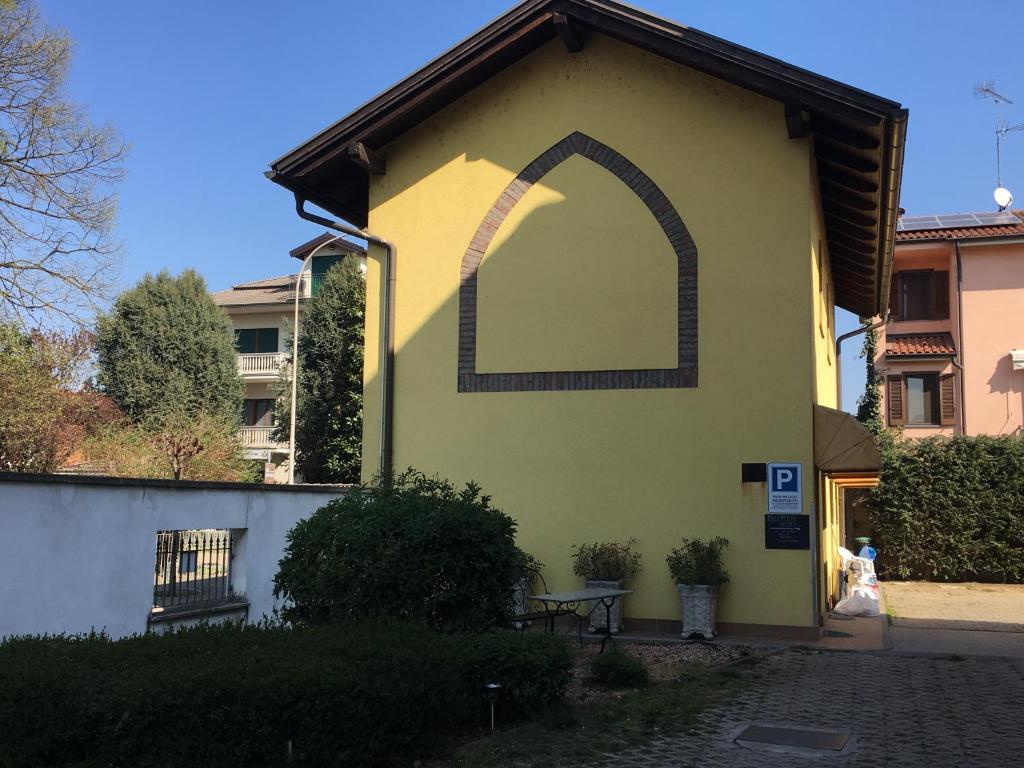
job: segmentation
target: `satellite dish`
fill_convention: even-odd
[[[994,199],[1000,210],[1004,210],[1010,206],[1013,201],[1013,197],[1010,191],[1003,187],[999,187],[993,192]]]

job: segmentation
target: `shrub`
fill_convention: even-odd
[[[934,438],[906,442],[881,441],[883,464],[880,485],[872,491],[868,501],[879,573],[905,579],[928,579],[944,581],[970,580],[1024,583],[1024,439],[1017,437],[960,437]]]
[[[640,570],[641,554],[633,550],[634,538],[624,543],[615,542],[574,545],[573,570],[576,575],[588,580],[605,581],[623,581],[634,577]]]
[[[610,651],[595,656],[591,664],[591,681],[610,689],[637,688],[648,686],[650,680],[650,674],[642,660],[614,646]]]
[[[283,614],[287,620],[306,622],[345,622],[366,617],[417,621],[444,630],[478,630],[507,625],[511,619],[511,592],[520,572],[520,558],[514,542],[515,521],[495,508],[473,483],[458,491],[450,483],[409,470],[391,483],[358,489],[320,508],[311,517],[298,523],[288,535],[286,550],[275,579],[276,593],[291,601]]]
[[[494,682],[501,684],[500,704],[504,718],[531,715],[560,701],[570,681],[573,655],[563,638],[541,633],[520,634],[506,631],[469,635],[456,635],[459,651],[457,665],[470,690],[482,694],[487,683]]]
[[[483,669],[517,698],[517,712],[545,707],[562,696],[569,674],[570,656],[562,638],[503,634],[479,637],[437,634],[417,625],[367,624],[345,627],[263,628],[227,626],[193,629],[164,636],[147,635],[114,642],[100,636],[16,639],[0,645],[0,736],[3,740],[5,764],[78,766],[255,765],[351,766],[404,765],[443,746],[448,739],[485,720],[488,712],[478,680]]]
[[[709,540],[693,539],[682,539],[681,546],[672,550],[666,559],[670,571],[677,584],[692,585],[720,585],[729,582],[729,576],[723,564],[723,551],[729,542],[720,536]]]

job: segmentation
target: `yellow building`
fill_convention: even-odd
[[[635,538],[644,560],[624,609],[634,628],[678,629],[679,603],[664,557],[681,537],[726,536],[732,581],[722,594],[719,619],[723,631],[813,637],[835,591],[833,553],[840,534],[834,508],[845,482],[861,483],[878,466],[872,445],[835,407],[834,305],[871,317],[886,308],[907,113],[897,104],[616,2],[528,0],[272,165],[270,178],[295,193],[301,215],[343,230],[350,228],[303,212],[306,200],[359,227],[370,240],[365,385],[364,476],[408,465],[461,482],[475,479],[519,525],[519,544],[543,561],[549,586],[575,588],[569,557],[574,543]],[[803,471],[794,516],[769,521],[765,463],[799,463]],[[770,535],[779,521],[796,534],[787,543]]]

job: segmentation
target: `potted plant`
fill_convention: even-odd
[[[715,635],[715,628],[719,587],[730,580],[723,562],[723,551],[729,541],[721,536],[708,540],[683,538],[680,547],[673,549],[666,559],[670,571],[678,586],[683,618],[682,637],[687,638],[698,635],[706,639],[712,639]]]
[[[631,539],[626,543],[614,542],[574,545],[573,568],[575,574],[585,579],[586,588],[622,589],[625,581],[632,578],[639,572],[641,555],[634,551],[635,540]],[[589,614],[589,631],[603,630],[610,625],[607,610],[603,604],[597,603]],[[622,603],[621,599],[614,602],[611,609],[610,623],[612,633],[618,633],[622,627]]]

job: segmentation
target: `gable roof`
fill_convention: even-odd
[[[299,196],[360,227],[366,226],[368,211],[368,177],[366,151],[380,150],[395,138],[559,34],[571,48],[585,42],[586,33],[598,32],[786,104],[786,126],[792,138],[812,134],[837,304],[863,316],[883,313],[886,309],[908,112],[896,103],[612,0],[526,0],[388,90],[273,162],[266,176]]]
[[[289,255],[294,258],[304,261],[307,256],[318,247],[334,239],[331,250],[340,250],[346,253],[365,255],[367,250],[358,244],[351,241],[339,238],[337,234],[329,232],[324,233],[290,250]]]
[[[924,229],[920,229],[908,231],[896,231],[896,241],[900,243],[905,242],[945,240],[959,240],[985,238],[1014,237],[1018,238],[1024,236],[1024,211],[1016,210],[1011,213],[1019,219],[1017,223],[965,227]]]
[[[229,289],[211,293],[211,297],[217,305],[226,307],[271,304],[288,304],[294,301],[294,295],[295,275],[284,275],[238,284]]]

